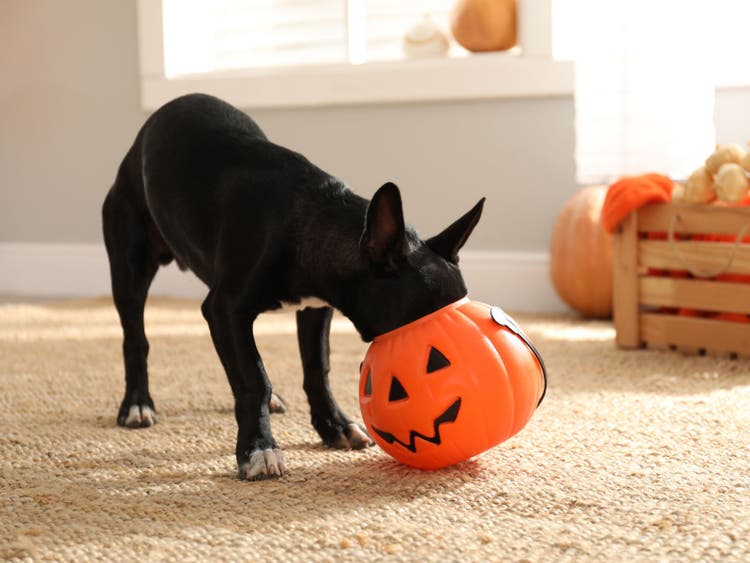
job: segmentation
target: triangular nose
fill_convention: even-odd
[[[401,383],[395,376],[393,376],[390,388],[389,395],[389,401],[395,401],[402,400],[408,398],[408,394]]]

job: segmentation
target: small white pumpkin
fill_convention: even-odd
[[[675,183],[672,192],[671,197],[672,201],[680,202],[681,201],[685,201],[685,185],[681,183]]]
[[[750,153],[746,153],[742,160],[741,164],[744,169],[749,172],[750,172]]]
[[[742,162],[746,154],[744,149],[739,144],[726,144],[722,145],[718,145],[713,153],[705,160],[705,168],[708,174],[714,175],[718,173],[719,169],[723,164],[731,162],[740,164]]]
[[[716,193],[714,188],[712,175],[708,173],[705,166],[701,166],[690,175],[685,183],[684,188],[683,201],[693,203],[708,203],[716,199]]]
[[[723,164],[719,169],[715,179],[714,185],[718,198],[723,201],[729,203],[735,203],[741,201],[747,197],[750,184],[743,168],[740,164],[732,162]]]
[[[423,20],[407,31],[403,39],[402,48],[405,55],[409,58],[416,58],[445,55],[449,49],[449,41],[445,34],[435,22],[429,14],[425,14]]]

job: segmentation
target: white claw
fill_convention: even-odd
[[[357,449],[373,446],[374,442],[368,434],[360,428],[359,424],[353,423],[348,424],[349,432],[349,441],[352,448]]]
[[[144,426],[152,426],[156,423],[157,419],[156,414],[150,407],[146,406],[141,408],[141,424]]]
[[[277,394],[272,392],[271,398],[269,402],[269,409],[271,413],[282,413],[286,412],[286,405]]]
[[[157,420],[156,414],[149,406],[144,406],[132,405],[129,409],[128,414],[124,422],[125,426],[133,428],[149,426],[153,426]]]
[[[248,480],[253,480],[262,479],[268,476],[283,476],[286,472],[286,467],[283,454],[280,449],[267,449],[254,451],[249,461],[240,467],[240,476]]]
[[[140,426],[141,422],[141,414],[140,409],[138,405],[132,405],[129,410],[128,415],[125,421],[125,426]]]

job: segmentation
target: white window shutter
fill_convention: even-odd
[[[261,68],[336,63],[361,63],[367,61],[402,59],[402,43],[405,33],[429,14],[444,31],[449,34],[449,15],[456,0],[294,0],[163,0],[165,56],[165,72],[170,76],[251,68]],[[454,52],[462,52],[460,48],[454,45]]]
[[[235,69],[348,62],[345,0],[214,0],[210,2],[198,0],[163,0],[165,28],[165,69],[169,76],[202,72],[229,71]]]

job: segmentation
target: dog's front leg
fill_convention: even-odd
[[[304,387],[310,406],[312,423],[326,445],[340,449],[360,449],[374,445],[364,428],[350,419],[340,408],[333,397],[328,379],[329,369],[329,341],[330,325],[333,311],[331,307],[313,308],[309,307],[297,312],[297,325],[298,339],[304,374]]]
[[[253,313],[246,307],[237,305],[234,300],[212,290],[202,305],[202,311],[209,325],[213,342],[226,372],[235,400],[235,415],[238,427],[236,454],[240,479],[254,480],[282,476],[286,470],[283,454],[276,444],[271,432],[269,413],[269,403],[272,393],[270,381],[265,371],[253,337],[252,326],[257,314]]]

